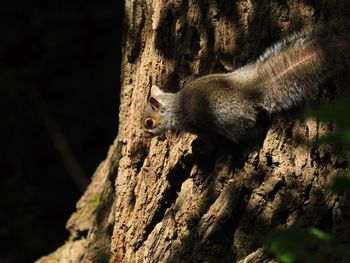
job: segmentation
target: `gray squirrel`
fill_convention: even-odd
[[[145,134],[149,136],[157,136],[168,130],[178,130],[196,134],[210,145],[218,133],[237,144],[256,124],[258,110],[263,109],[269,114],[289,109],[301,103],[308,94],[313,94],[320,83],[340,69],[345,70],[349,69],[349,56],[350,50],[348,37],[337,36],[313,31],[303,31],[288,37],[269,48],[253,63],[248,64],[229,73],[219,74],[211,74],[201,77],[189,82],[177,93],[164,92],[156,86],[152,86],[150,96],[142,118],[142,124]]]

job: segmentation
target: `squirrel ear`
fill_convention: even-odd
[[[150,97],[149,102],[151,104],[152,108],[157,109],[158,112],[163,113],[166,111],[166,108],[164,104],[160,101],[154,97]]]
[[[151,96],[157,97],[158,96],[164,93],[158,86],[154,85],[151,87]]]

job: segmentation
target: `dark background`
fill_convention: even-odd
[[[75,209],[75,205],[82,193],[78,185],[71,175],[75,171],[83,177],[90,178],[98,164],[104,159],[108,149],[117,133],[119,93],[120,57],[123,1],[74,0],[44,1],[12,1],[6,0],[0,2],[0,27],[2,36],[0,40],[0,110],[1,114],[0,209],[0,262],[31,262],[54,250],[68,239],[69,234],[65,229],[66,222]],[[67,141],[67,148],[60,148]]]

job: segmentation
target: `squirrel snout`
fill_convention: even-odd
[[[146,130],[143,130],[143,137],[146,138],[151,138],[155,136],[153,133]]]

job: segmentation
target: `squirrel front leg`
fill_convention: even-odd
[[[218,138],[218,137],[217,133],[209,131],[205,131],[207,132],[196,132],[196,135],[197,133],[199,139],[205,144],[203,145],[195,144],[193,148],[194,151],[198,151],[200,153],[210,153],[214,152],[217,146]]]

